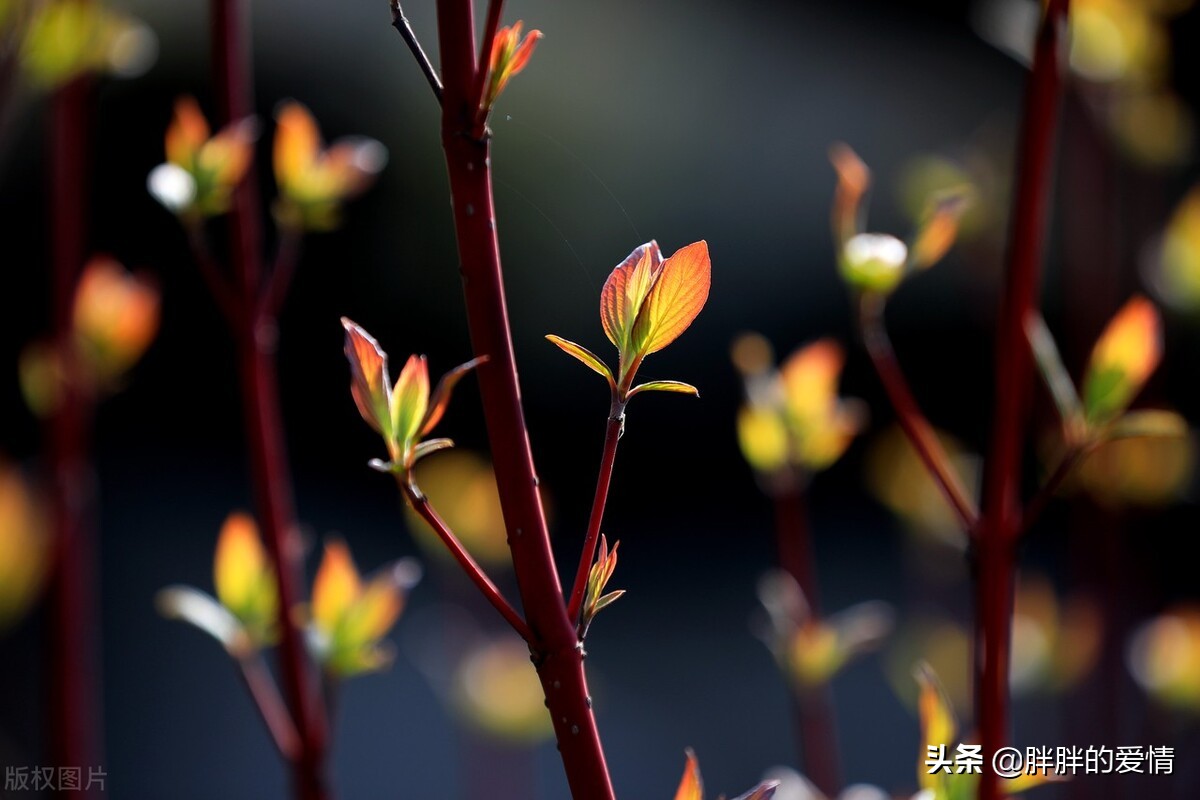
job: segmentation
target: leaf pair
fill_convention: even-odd
[[[406,476],[418,459],[428,454],[454,445],[449,439],[422,440],[439,422],[444,414],[454,387],[466,373],[484,361],[480,357],[457,367],[444,375],[431,395],[428,369],[424,356],[411,355],[393,386],[388,369],[388,356],[365,330],[347,318],[341,318],[346,333],[344,350],[351,367],[351,392],[357,407],[364,420],[384,438],[391,459],[390,463],[372,462],[375,467]]]
[[[699,395],[694,386],[676,381],[656,381],[633,386],[632,381],[645,357],[667,346],[682,334],[696,318],[707,300],[711,282],[711,264],[707,244],[703,240],[683,247],[667,259],[663,259],[657,243],[652,241],[638,247],[611,272],[601,292],[600,317],[605,334],[618,349],[619,367],[616,376],[600,358],[580,345],[556,336],[546,336],[550,341],[607,379],[616,405],[622,407],[629,398],[642,391],[665,391]]]
[[[703,782],[697,759],[693,751],[687,749],[685,770],[675,796],[675,800],[704,800]],[[774,782],[765,782],[734,800],[771,800],[774,796],[778,784]]]
[[[1186,423],[1175,413],[1163,411],[1126,411],[1162,359],[1162,334],[1159,314],[1151,302],[1142,296],[1136,296],[1125,304],[1111,320],[1093,348],[1082,384],[1082,396],[1077,392],[1044,320],[1036,316],[1027,321],[1027,332],[1036,362],[1059,412],[1067,446],[1086,448],[1107,440],[1136,437],[1172,437],[1186,434]]]
[[[865,413],[862,402],[840,398],[836,392],[845,357],[843,348],[832,339],[822,339],[798,348],[777,371],[770,364],[770,345],[755,334],[745,334],[735,345],[735,363],[742,372],[748,401],[739,412],[737,421],[738,439],[744,456],[756,471],[765,475],[775,475],[792,466],[809,473],[824,470],[839,459],[865,424]],[[736,356],[750,347],[762,349],[766,357],[756,364]]]
[[[970,187],[965,186],[943,191],[931,197],[919,223],[908,244],[891,235],[865,232],[865,211],[863,200],[870,186],[870,170],[848,145],[837,143],[831,148],[830,157],[838,176],[832,210],[832,227],[838,251],[838,266],[844,281],[855,291],[884,295],[890,294],[908,274],[928,268],[942,259],[957,237],[960,219],[969,205]]]
[[[342,678],[380,669],[388,665],[393,657],[389,648],[381,642],[403,611],[408,591],[420,578],[420,569],[412,559],[404,559],[389,566],[364,583],[344,541],[336,539],[327,543],[313,586],[309,631],[311,644],[317,660],[329,675]]]
[[[606,537],[601,533],[598,552],[595,563],[591,567],[580,612],[580,618],[578,626],[579,638],[583,640],[596,614],[621,597],[626,590],[617,590],[606,594],[602,594],[617,566],[619,542],[615,542],[611,551],[608,549]]]
[[[346,137],[325,148],[316,121],[305,106],[295,101],[287,101],[277,111],[273,158],[275,176],[279,194],[274,213],[282,226],[300,230],[328,230],[337,226],[342,203],[368,189],[387,161],[387,151],[380,142],[364,137]]]

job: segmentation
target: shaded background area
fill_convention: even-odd
[[[542,340],[552,331],[609,356],[596,311],[607,272],[636,245],[653,236],[669,251],[703,237],[712,248],[713,290],[707,309],[678,344],[648,361],[645,375],[694,382],[703,399],[648,395],[632,404],[604,530],[623,542],[618,584],[629,594],[601,617],[589,639],[589,670],[616,788],[622,797],[668,797],[679,779],[684,746],[696,748],[712,790],[746,788],[769,766],[795,761],[786,691],[769,653],[750,633],[756,577],[772,563],[771,509],[737,451],[733,422],[742,389],[726,353],[734,335],[749,328],[765,333],[781,353],[822,334],[852,340],[847,303],[835,270],[827,216],[834,178],[825,152],[833,140],[849,141],[876,171],[870,228],[903,233],[910,228],[896,193],[906,160],[918,153],[956,154],[981,137],[1007,152],[1025,70],[974,34],[957,3],[621,2],[578,4],[513,0],[507,14],[547,33],[530,68],[507,91],[494,118],[496,194],[513,329],[535,457],[553,502],[557,554],[563,572],[573,571],[592,492],[608,398],[600,381]],[[101,498],[104,696],[110,793],[126,798],[280,796],[286,778],[225,655],[209,641],[155,615],[153,593],[170,582],[209,587],[215,533],[229,510],[250,505],[231,343],[190,261],[180,226],[144,192],[145,175],[162,160],[162,138],[176,95],[192,92],[210,112],[205,5],[126,2],[160,37],[160,60],[145,77],[100,85],[95,145],[92,248],[159,276],[165,301],[162,333],[123,394],[103,407],[95,436]],[[258,112],[292,96],[312,108],[328,137],[365,133],[385,143],[392,158],[378,185],[352,207],[340,231],[310,237],[281,326],[281,390],[300,515],[313,539],[339,531],[364,569],[415,552],[392,482],[364,468],[379,447],[351,404],[338,317],[354,317],[394,355],[424,351],[437,373],[470,357],[434,103],[380,2],[254,2]],[[344,798],[464,796],[467,772],[489,763],[464,761],[464,738],[405,649],[406,628],[447,594],[474,603],[460,574],[437,572],[417,589],[395,635],[401,651],[393,670],[350,683],[340,699],[334,775]],[[929,417],[978,450],[987,424],[997,252],[960,250],[894,298],[890,319],[897,348]],[[1082,158],[1081,175],[1106,174],[1111,203],[1059,202],[1058,222],[1112,239],[1064,293],[1063,242],[1052,248],[1047,304],[1056,327],[1075,306],[1085,343],[1138,283],[1136,258],[1196,173],[1113,166],[1103,144],[1088,164],[1088,115],[1070,104],[1063,150]],[[901,528],[863,489],[863,444],[813,484],[812,512],[825,609],[878,597],[913,615]],[[0,233],[8,249],[0,298],[0,363],[13,364],[23,343],[46,328],[43,108],[35,102],[10,124],[0,167]],[[913,787],[918,726],[870,656],[834,681],[845,776],[899,790]],[[1117,605],[1135,621],[1198,592],[1186,538],[1196,531],[1197,510],[1189,501],[1164,513],[1123,517],[1127,540]],[[5,762],[39,764],[39,620],[36,615],[0,643],[0,750]],[[1111,703],[1123,740],[1082,744],[1176,744],[1175,797],[1200,786],[1197,728],[1156,719],[1126,676]],[[1185,319],[1168,320],[1168,369],[1150,389],[1196,420],[1200,405],[1193,368],[1197,329]],[[40,436],[10,373],[0,380],[0,446],[13,457],[34,457]],[[1022,744],[1067,744],[1066,704],[1035,698],[1016,705],[1017,737]],[[1067,580],[1071,558],[1064,512],[1056,508],[1030,547],[1030,561]],[[462,447],[486,449],[477,394],[468,380],[442,426]],[[890,414],[864,356],[851,346],[844,392],[869,401],[873,433],[888,427]],[[1174,24],[1177,88],[1195,99],[1197,13]],[[566,796],[554,744],[539,746],[532,769],[542,797]],[[427,47],[436,43],[430,3],[406,8]],[[969,621],[969,597],[962,583],[944,593],[945,613]],[[1087,351],[1067,348],[1076,369]]]

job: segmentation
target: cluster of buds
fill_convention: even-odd
[[[615,542],[611,550],[608,549],[606,537],[601,533],[597,557],[589,573],[580,613],[580,619],[578,625],[579,637],[581,641],[585,638],[590,625],[596,614],[621,597],[626,590],[617,590],[607,593],[603,593],[617,566],[619,542]]]
[[[328,543],[314,582],[310,609],[296,609],[293,618],[307,622],[307,641],[315,659],[329,678],[340,679],[383,668],[392,660],[389,648],[382,642],[404,608],[407,593],[420,577],[419,568],[410,560],[401,560],[383,569],[364,584],[344,542],[335,539]],[[222,525],[215,553],[213,577],[216,597],[189,586],[172,586],[160,591],[156,602],[163,616],[184,621],[214,637],[237,660],[252,658],[278,640],[279,600],[275,568],[264,546],[257,525],[250,515],[235,511]]]
[[[0,5],[0,46],[16,49],[21,75],[35,88],[51,91],[86,73],[103,73],[124,77],[135,77],[148,69],[156,56],[157,42],[151,30],[141,22],[111,10],[101,3],[87,0],[59,0],[55,2],[5,2]]]
[[[775,570],[763,576],[758,585],[759,598],[767,615],[767,623],[760,632],[761,637],[775,656],[778,664],[802,695],[827,683],[849,662],[879,645],[892,629],[892,615],[890,609],[881,602],[860,603],[826,619],[820,619],[815,615],[795,579],[783,570]]]
[[[845,360],[844,349],[832,339],[821,339],[797,349],[779,368],[775,367],[771,345],[758,334],[744,334],[733,344],[733,360],[744,381],[746,402],[739,411],[737,422],[738,439],[744,457],[769,488],[785,485],[827,468],[840,458],[864,426],[866,419],[865,407],[860,401],[838,397],[838,384]]]
[[[277,112],[273,157],[278,196],[274,205],[275,217],[283,229],[295,232],[330,230],[338,224],[343,203],[366,190],[387,162],[387,150],[377,141],[363,137],[347,137],[325,148],[315,119],[301,103],[290,101],[281,104]],[[174,116],[166,135],[166,162],[153,169],[148,178],[148,190],[162,205],[192,226],[205,218],[228,212],[235,187],[245,178],[253,157],[259,126],[254,118],[235,120],[214,135],[194,98],[184,97],[177,101]]]
[[[518,21],[512,25],[500,28],[494,38],[490,55],[483,97],[481,98],[480,115],[484,120],[492,109],[496,101],[511,79],[526,67],[539,41],[543,36],[542,32],[534,29],[521,38],[523,22]]]
[[[846,144],[837,144],[831,150],[831,158],[838,177],[832,213],[833,236],[838,252],[838,264],[843,280],[857,293],[884,296],[890,295],[909,274],[927,269],[942,259],[956,239],[959,221],[969,202],[968,187],[958,187],[940,192],[929,201],[915,232],[907,244],[893,235],[864,232],[865,215],[864,198],[870,186],[870,171],[862,160]]]

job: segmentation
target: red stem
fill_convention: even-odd
[[[279,694],[278,689],[260,654],[256,654],[238,659],[240,671],[247,689],[267,728],[281,756],[290,761],[296,760],[300,751],[300,740],[289,711]]]
[[[552,721],[570,790],[575,800],[611,800],[614,796],[593,714],[583,667],[583,654],[573,621],[568,617],[552,553],[525,422],[507,312],[494,215],[489,144],[471,136],[476,68],[472,2],[468,0],[437,0],[438,24],[444,86],[442,132],[471,340],[476,355],[490,357],[478,370],[481,393],[504,518],[522,602],[535,642],[531,648]]]
[[[952,463],[912,394],[894,353],[883,319],[884,299],[875,295],[864,295],[860,300],[859,319],[865,346],[897,416],[897,420],[912,446],[957,515],[965,531],[971,532],[979,522],[979,512],[969,494],[963,487]]]
[[[1008,694],[1012,607],[1016,569],[1015,546],[1021,529],[1020,488],[1033,370],[1032,357],[1025,338],[1025,321],[1037,306],[1052,179],[1053,158],[1063,77],[1063,47],[1069,0],[1051,0],[1040,27],[1026,92],[1019,148],[1019,170],[1014,196],[1013,221],[1004,288],[998,320],[994,416],[991,445],[984,472],[983,517],[976,533],[977,581],[976,601],[977,721],[985,762],[990,763],[991,754],[1004,745],[1009,731]],[[990,769],[983,770],[979,800],[997,800],[1000,794],[999,777]]]
[[[502,594],[483,569],[466,550],[457,537],[432,506],[427,497],[411,484],[401,480],[402,491],[414,510],[428,523],[472,581],[492,605],[527,643],[533,643],[533,636],[524,620]]]
[[[836,729],[830,688],[826,685],[800,692],[793,689],[792,694],[795,734],[799,748],[800,763],[803,774],[827,796],[835,796],[841,788],[840,761],[836,739]],[[819,617],[818,589],[805,492],[799,485],[775,492],[774,498],[776,540],[780,565],[796,581],[804,595],[813,618]]]
[[[79,380],[73,328],[73,306],[78,278],[86,257],[88,151],[90,83],[87,78],[77,78],[57,91],[51,100],[49,145],[50,153],[51,248],[54,339],[67,376],[58,409],[49,422],[49,456],[55,542],[55,558],[50,590],[53,605],[49,628],[49,653],[52,676],[50,708],[51,763],[84,768],[102,765],[103,756],[98,693],[100,659],[98,653],[99,624],[95,533],[91,517],[94,479],[88,451],[89,429],[93,402],[87,386]]]
[[[304,800],[321,800],[328,796],[324,763],[327,737],[325,715],[300,634],[290,615],[300,599],[299,585],[303,564],[303,548],[296,526],[290,477],[286,461],[274,357],[275,321],[258,313],[262,282],[260,212],[257,187],[253,180],[243,180],[234,191],[231,221],[231,254],[239,297],[239,317],[235,332],[256,507],[268,550],[275,564],[279,602],[280,655],[283,686],[301,743],[298,758],[292,761],[295,796]],[[237,0],[212,0],[213,61],[222,123],[253,114],[251,67],[247,7]]]
[[[591,568],[594,561],[614,466],[616,453],[623,426],[623,410],[614,402],[607,424],[604,444],[594,497],[580,560],[575,577],[567,610],[567,615],[570,619],[578,621],[581,606]]]

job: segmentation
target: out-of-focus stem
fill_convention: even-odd
[[[840,765],[831,692],[827,684],[801,691],[791,682],[795,735],[799,748],[799,761],[803,774],[827,796],[834,797],[841,788]],[[804,595],[813,619],[818,618],[820,611],[817,579],[804,487],[792,484],[773,493],[777,550],[781,567],[796,581]]]
[[[1021,529],[1020,488],[1033,370],[1032,355],[1025,339],[1025,322],[1037,306],[1053,172],[1054,154],[1064,69],[1064,48],[1069,0],[1051,0],[1044,12],[1027,87],[1019,141],[1018,168],[1005,281],[998,320],[994,414],[991,444],[984,470],[983,515],[975,537],[977,626],[976,636],[977,720],[985,764],[989,764],[993,753],[1005,744],[1009,730],[1009,665],[1012,609],[1016,567],[1015,547]],[[983,769],[979,800],[997,800],[1000,794],[999,778],[991,769]]]
[[[574,800],[612,800],[613,792],[591,706],[575,624],[568,615],[552,553],[526,427],[510,331],[496,231],[489,143],[472,135],[475,119],[476,55],[472,0],[437,0],[438,23],[444,87],[442,131],[471,341],[476,356],[490,357],[478,370],[481,393],[504,519],[525,614],[536,643],[531,647],[571,792]]]
[[[299,756],[300,742],[294,723],[273,679],[261,657],[258,653],[238,659],[239,668],[247,689],[267,728],[281,756],[290,762]]]
[[[89,431],[93,401],[85,382],[79,378],[73,323],[73,303],[79,275],[86,257],[90,80],[80,76],[56,91],[51,99],[49,140],[52,289],[54,339],[59,357],[63,359],[65,376],[59,406],[48,422],[49,460],[55,555],[50,585],[51,611],[49,630],[49,651],[52,679],[50,690],[50,757],[57,766],[100,766],[102,757],[99,695],[99,608],[96,566],[96,546],[92,515],[94,478],[89,453]]]
[[[912,394],[892,347],[883,318],[884,298],[874,295],[865,295],[860,298],[858,311],[859,321],[864,344],[896,414],[897,420],[912,446],[957,515],[964,531],[971,532],[978,522],[979,512],[969,493],[965,489],[952,463]]]
[[[299,582],[302,572],[303,551],[296,525],[290,477],[286,460],[274,357],[275,320],[259,313],[262,284],[262,231],[257,187],[253,180],[243,180],[234,191],[230,230],[238,318],[234,333],[237,348],[252,478],[258,519],[264,530],[267,548],[274,562],[279,600],[280,658],[284,689],[300,740],[299,756],[291,762],[295,795],[303,800],[322,800],[330,795],[326,787],[325,760],[327,736],[325,715],[301,636],[291,614],[300,599]],[[239,0],[211,0],[213,61],[221,123],[253,114],[251,69],[247,6]]]
[[[567,611],[568,618],[578,620],[582,602],[591,568],[595,557],[619,441],[623,427],[623,410],[618,403],[614,402],[608,421],[594,497],[580,560],[574,580]]]

